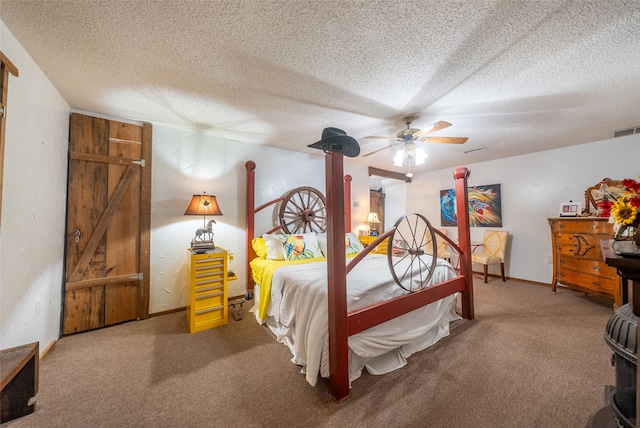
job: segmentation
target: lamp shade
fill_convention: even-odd
[[[367,221],[368,222],[373,224],[377,224],[380,223],[379,219],[376,212],[371,212],[368,214]]]
[[[185,215],[223,215],[217,203],[216,197],[211,195],[201,194],[203,195],[193,195],[192,199],[189,205],[184,214]]]

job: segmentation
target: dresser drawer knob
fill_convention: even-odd
[[[600,287],[598,286],[602,285],[598,282],[600,281],[594,281],[593,280],[592,285]]]

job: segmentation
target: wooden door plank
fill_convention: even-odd
[[[139,273],[140,197],[140,190],[141,168],[137,167],[135,176],[126,190],[117,209],[114,213],[107,230],[106,278],[119,275],[135,274]],[[105,292],[105,324],[108,325],[139,318],[139,291],[140,281],[107,286]],[[140,158],[142,145],[142,127],[113,121],[110,125],[109,156],[113,158]],[[108,185],[110,189],[116,189],[123,175],[124,167],[120,165],[109,164]]]
[[[126,282],[138,281],[139,276],[136,274],[134,275],[125,275],[113,276],[105,278],[97,278],[79,281],[71,283],[66,283],[66,289],[67,291],[93,287],[104,285],[108,285],[121,283]]]
[[[107,286],[105,292],[105,326],[116,324],[125,321],[134,320],[139,318],[139,281],[125,283],[120,283]]]
[[[108,169],[106,164],[69,159],[67,210],[66,265],[67,280],[88,245],[90,237],[108,203],[108,192],[106,180]],[[67,334],[102,327],[104,323],[104,287],[65,291],[63,327],[63,334]],[[102,156],[108,156],[108,147],[109,129],[107,120],[73,113],[70,118],[70,130],[69,151]],[[84,280],[104,277],[105,267],[106,241],[102,239],[93,253],[90,263],[84,271]],[[74,234],[76,230],[79,235],[77,241]]]
[[[109,156],[104,155],[86,154],[88,153],[70,152],[70,159],[75,160],[81,160],[93,162],[98,162],[115,164],[122,165],[128,165],[141,160],[138,158],[124,158],[120,157],[116,158]],[[112,141],[112,139],[109,140]]]
[[[104,326],[104,314],[103,310],[104,292],[104,286],[75,290],[65,291],[65,317],[63,325],[63,334],[67,334],[99,328]]]

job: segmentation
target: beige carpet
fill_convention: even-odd
[[[10,427],[326,427],[523,427],[557,428],[585,427],[590,415],[604,406],[604,387],[616,381],[610,361],[612,353],[603,339],[606,322],[612,316],[611,302],[563,289],[553,294],[548,286],[492,278],[488,285],[476,280],[476,320],[455,322],[451,336],[432,347],[411,357],[407,367],[383,376],[364,375],[353,383],[350,398],[338,405],[327,393],[326,380],[311,388],[291,361],[287,347],[277,343],[267,328],[257,325],[245,306],[245,319],[237,322],[231,318],[227,326],[189,335],[184,313],[176,313],[62,338],[40,366],[40,384],[35,413],[2,425]]]

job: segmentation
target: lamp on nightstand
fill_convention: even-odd
[[[368,215],[367,220],[370,224],[370,235],[373,236],[377,236],[378,234],[376,226],[373,225],[381,223],[379,222],[378,216],[376,212],[370,212]]]
[[[196,230],[194,239],[192,240],[191,245],[194,252],[199,253],[203,253],[210,249],[215,249],[215,245],[213,239],[212,225],[216,221],[211,218],[207,224],[206,221],[206,215],[223,215],[217,203],[216,197],[211,195],[202,194],[200,195],[193,195],[192,199],[184,214],[185,215],[203,215],[203,227]]]

